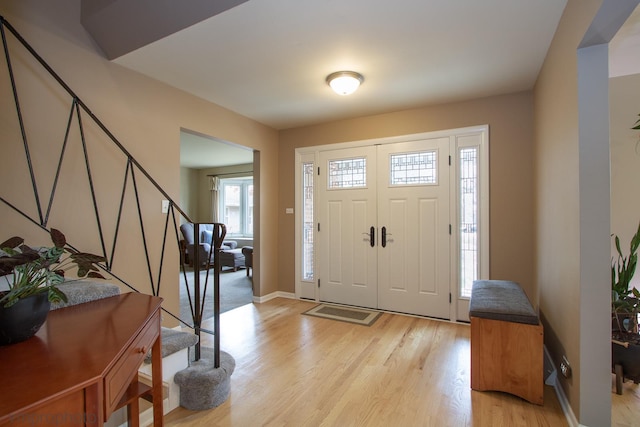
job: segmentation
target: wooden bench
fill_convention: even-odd
[[[517,283],[509,281],[481,280],[473,283],[469,312],[471,323],[471,389],[479,391],[502,391],[518,396],[534,404],[543,405],[543,328],[525,293]]]

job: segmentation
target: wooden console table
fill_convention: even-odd
[[[35,426],[101,426],[115,410],[127,405],[129,425],[138,426],[138,398],[143,395],[150,396],[153,401],[154,426],[163,426],[161,339],[160,341],[160,316],[161,298],[137,293],[128,293],[49,312],[46,322],[35,336],[25,341],[0,348],[0,427]],[[138,382],[138,370],[150,348],[152,351],[152,388]]]

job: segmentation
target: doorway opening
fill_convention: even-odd
[[[245,259],[250,247],[253,256],[254,199],[253,188],[254,172],[254,153],[252,149],[188,130],[182,129],[180,135],[180,204],[193,221],[202,222],[220,222],[226,224],[227,232],[224,242],[229,242],[225,251],[220,278],[220,301],[221,313],[253,302],[254,291],[258,285],[253,278],[252,260]],[[180,283],[180,304],[181,318],[191,319],[186,285],[181,274]],[[211,270],[208,281],[206,303],[203,315],[203,319],[213,316],[213,275]],[[206,272],[201,272],[201,284],[205,284]]]

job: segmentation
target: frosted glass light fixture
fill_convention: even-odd
[[[334,72],[327,76],[326,81],[329,86],[339,95],[348,95],[356,91],[361,83],[364,81],[364,77],[359,73],[351,71],[340,71],[338,72]]]

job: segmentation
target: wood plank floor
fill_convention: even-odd
[[[301,315],[316,303],[278,298],[262,304],[252,304],[224,313],[221,317],[221,348],[235,358],[237,366],[231,378],[231,395],[225,403],[213,410],[194,412],[179,407],[165,417],[165,426],[478,426],[566,426],[567,422],[552,387],[545,386],[544,406],[533,405],[517,397],[497,392],[478,392],[470,390],[470,347],[468,326],[420,318],[385,313],[370,327]],[[212,346],[212,338],[203,333],[203,346]]]
[[[623,384],[623,394],[618,396],[615,392],[615,378],[612,374],[612,427],[634,427],[640,425],[640,385],[636,385],[632,381],[628,381]]]

